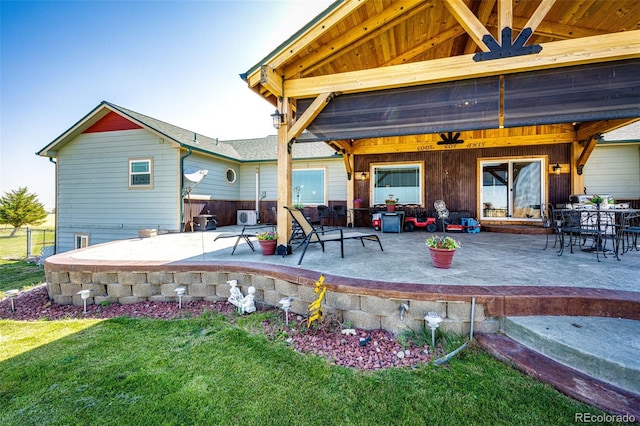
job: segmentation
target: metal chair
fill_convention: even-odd
[[[329,220],[328,221],[330,226],[334,226],[335,224],[335,212],[327,206],[325,205],[319,205],[318,204],[317,209],[319,216],[321,225],[325,225],[325,221]]]
[[[331,241],[336,241],[340,243],[341,251],[341,257],[344,258],[344,240],[351,239],[359,239],[364,247],[364,240],[376,241],[379,245],[381,250],[383,250],[381,243],[378,236],[374,234],[369,234],[354,232],[343,234],[342,229],[336,228],[321,230],[314,228],[304,214],[300,209],[285,207],[304,235],[304,238],[299,242],[298,246],[303,246],[303,250],[297,264],[300,265],[309,245],[313,243],[320,243],[324,253],[324,243]]]
[[[349,213],[344,205],[337,205],[333,207],[333,210],[336,221],[336,223],[340,224],[342,223],[341,218],[344,218],[344,223],[347,224],[351,223],[351,222],[348,217],[348,213]]]

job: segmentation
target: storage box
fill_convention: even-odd
[[[138,236],[141,238],[145,238],[157,236],[157,230],[155,229],[141,229],[143,230],[138,230]]]

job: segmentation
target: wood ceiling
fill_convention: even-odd
[[[324,100],[336,94],[353,93],[533,70],[640,57],[640,0],[488,0],[347,0],[336,2],[244,75],[249,87],[278,108],[282,99],[317,98],[320,111]],[[500,28],[513,28],[513,40],[527,27],[533,31],[525,46],[540,44],[543,48],[541,53],[474,62],[474,54],[491,50],[484,38],[490,34],[497,43],[505,45]],[[582,123],[585,141],[596,133],[611,130],[636,119],[604,123]],[[300,133],[319,111],[315,109],[304,122],[292,123],[292,129]],[[567,142],[575,137],[570,126],[561,130],[573,135],[556,142]],[[487,138],[500,138],[505,129],[497,129]],[[369,141],[367,145],[380,145],[381,141]],[[400,137],[394,143],[402,144],[407,141]],[[473,139],[474,135],[466,134],[464,139]],[[529,129],[524,134],[541,132]],[[353,144],[347,147],[354,153]]]

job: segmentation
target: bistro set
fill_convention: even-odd
[[[559,208],[554,208],[551,204],[543,214],[543,221],[547,227],[552,228],[555,236],[554,247],[558,246],[558,255],[562,255],[567,247],[574,254],[574,247],[585,252],[595,252],[597,261],[600,261],[600,255],[606,258],[608,253],[614,255],[618,261],[622,255],[630,250],[640,250],[638,246],[638,235],[640,235],[640,209],[630,208],[628,204],[622,203],[617,204],[608,202],[610,198],[606,196],[588,196],[571,196],[571,202]]]

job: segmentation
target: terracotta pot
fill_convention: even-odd
[[[437,268],[446,269],[450,268],[454,254],[455,254],[455,249],[452,250],[448,249],[429,248],[430,254],[433,266]]]
[[[354,201],[353,204],[354,208],[361,208],[362,203],[360,202],[358,202]]]
[[[258,240],[262,251],[263,256],[274,255],[275,253],[277,244],[277,240]]]
[[[386,204],[387,213],[388,212],[395,212],[396,206],[395,204]]]

